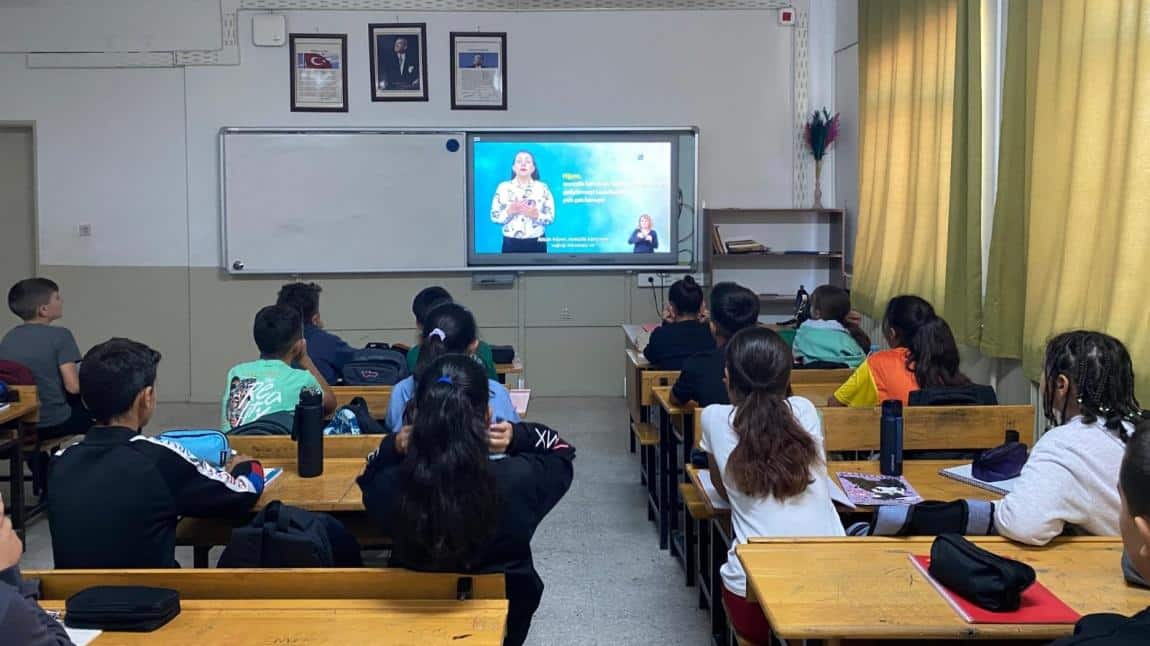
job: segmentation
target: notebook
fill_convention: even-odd
[[[717,510],[731,509],[729,503],[721,497],[714,485],[709,470],[701,470],[697,472],[698,479],[702,487],[704,492],[709,499],[712,507]]]
[[[860,506],[904,505],[915,504],[924,500],[904,477],[885,476],[881,475],[851,472],[840,472],[836,473],[843,490],[854,504]]]
[[[510,398],[517,414],[521,416],[526,415],[531,393],[531,389],[511,389],[509,392]]]
[[[273,467],[275,468],[270,468],[265,471],[265,488],[269,485],[283,473],[284,469],[277,467]]]
[[[987,482],[974,477],[972,472],[973,464],[966,464],[940,470],[938,474],[952,479],[1002,495],[1010,493],[1018,479],[1018,477],[995,482]]]
[[[658,323],[646,323],[641,326],[643,330],[649,334],[661,325]]]
[[[1016,611],[1004,612],[989,611],[954,593],[941,584],[929,574],[930,557],[925,555],[908,555],[912,563],[948,603],[967,623],[984,624],[1075,624],[1081,616],[1039,582],[1033,584],[1022,593],[1021,607]]]

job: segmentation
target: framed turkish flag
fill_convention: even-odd
[[[347,47],[346,34],[289,34],[291,66],[291,112],[348,112],[347,69]]]

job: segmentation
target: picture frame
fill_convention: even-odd
[[[507,32],[450,32],[451,88],[451,110],[507,110]]]
[[[427,43],[426,23],[376,23],[368,25],[371,69],[371,101],[428,101]]]
[[[348,112],[347,34],[313,34],[291,33],[289,39],[290,91],[292,112]]]

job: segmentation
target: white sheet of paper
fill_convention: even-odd
[[[509,395],[517,414],[521,416],[526,415],[531,395],[531,389],[510,389]]]
[[[102,634],[102,631],[97,629],[79,629],[66,627],[65,629],[72,642],[77,646],[86,646]]]
[[[712,507],[716,509],[730,509],[729,503],[721,498],[712,481],[710,472],[707,470],[700,470],[698,473],[699,480],[703,488],[704,492],[710,500]]]

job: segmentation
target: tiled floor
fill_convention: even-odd
[[[530,417],[556,427],[578,450],[573,488],[542,524],[533,541],[535,560],[546,587],[542,604],[534,618],[529,645],[704,644],[708,642],[707,614],[696,607],[696,590],[684,587],[681,569],[667,553],[658,551],[655,527],[645,519],[645,490],[638,484],[638,458],[627,451],[627,411],[622,398],[536,398],[531,401]],[[218,406],[206,404],[162,404],[150,429],[211,427],[218,418]],[[29,529],[24,568],[40,568],[52,566],[50,537],[46,520],[38,520]],[[190,567],[191,554],[180,552],[179,559]]]

